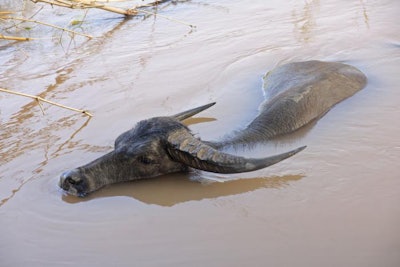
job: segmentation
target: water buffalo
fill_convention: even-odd
[[[354,67],[342,63],[313,61],[291,63],[280,66],[266,74],[264,78],[265,100],[260,107],[258,116],[245,128],[237,132],[229,138],[220,142],[205,142],[194,136],[186,125],[180,122],[210,107],[216,103],[212,103],[168,117],[156,117],[138,122],[135,127],[120,135],[115,141],[115,146],[114,150],[86,165],[65,172],[60,176],[59,186],[70,194],[82,197],[106,185],[118,182],[147,178],[169,173],[187,171],[192,168],[219,173],[236,173],[252,171],[270,166],[296,154],[306,147],[301,147],[282,154],[264,158],[247,158],[224,153],[218,149],[224,146],[239,143],[243,144],[266,141],[274,137],[292,132],[321,117],[336,104],[354,94],[365,86],[366,78],[364,74]]]

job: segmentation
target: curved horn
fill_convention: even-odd
[[[247,158],[233,155],[221,152],[207,145],[187,132],[178,131],[169,137],[167,147],[168,152],[173,159],[184,164],[194,168],[206,171],[218,173],[237,173],[253,171],[267,167],[279,162],[296,154],[306,148],[306,146],[300,147],[291,151],[269,157],[256,159],[254,158]]]
[[[204,110],[207,109],[212,106],[216,104],[216,102],[213,102],[202,106],[185,111],[172,116],[174,118],[180,121],[181,121],[188,118],[193,116],[198,113],[199,113]]]

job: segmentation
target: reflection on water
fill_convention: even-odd
[[[23,186],[43,171],[43,170],[48,164],[50,159],[58,157],[65,146],[69,146],[78,149],[82,149],[88,151],[99,151],[103,152],[110,148],[91,146],[84,144],[80,144],[80,142],[74,142],[73,139],[83,128],[87,126],[91,118],[92,117],[88,117],[81,127],[72,133],[70,137],[58,146],[51,146],[52,143],[58,143],[56,142],[62,139],[50,139],[48,132],[56,129],[56,127],[64,126],[62,122],[65,118],[50,124],[42,130],[32,135],[20,135],[21,142],[17,142],[13,144],[8,144],[4,142],[0,142],[0,148],[8,146],[8,149],[2,149],[0,155],[3,167],[6,167],[8,162],[10,162],[16,158],[20,157],[27,151],[34,151],[38,149],[43,150],[42,158],[38,158],[35,162],[34,168],[32,171],[32,175],[25,179],[18,179],[16,184],[12,190],[10,196],[4,195],[4,199],[0,199],[0,207],[13,197]],[[5,138],[1,138],[7,136],[7,134],[13,134],[15,138],[15,131],[2,131],[0,136],[1,140],[8,140]],[[5,176],[4,177],[0,176],[4,180],[0,180],[0,182],[8,182],[5,180],[10,178]],[[14,127],[13,129],[21,130],[19,127]],[[43,140],[47,140],[44,146],[43,144]],[[9,127],[5,129],[12,129]]]
[[[368,13],[367,10],[366,5],[364,1],[365,0],[360,0],[360,3],[362,7],[362,11],[364,18],[364,22],[366,26],[369,29],[370,28],[369,23]]]
[[[321,6],[320,0],[314,0],[310,1],[305,1],[303,8],[295,8],[292,10],[292,14],[294,29],[294,33],[297,38],[299,42],[308,43],[312,42],[314,38],[318,36],[318,23],[324,23],[317,21],[317,17],[319,17]],[[356,25],[361,18],[363,22],[368,29],[370,28],[369,21],[367,6],[363,0],[360,0],[360,7],[353,7],[349,12],[354,12],[356,15],[353,19]],[[336,19],[341,19],[339,15]],[[331,7],[334,8],[334,6]]]
[[[293,19],[294,23],[294,29],[295,33],[298,37],[299,41],[306,43],[310,42],[313,37],[313,31],[316,27],[315,17],[314,13],[317,13],[320,6],[320,0],[314,0],[312,1],[306,1],[303,9],[299,11],[300,10],[293,9],[292,14]]]
[[[184,120],[183,123],[188,126],[190,125],[204,123],[211,122],[216,120],[215,118],[203,117],[193,117]]]
[[[291,182],[298,181],[304,177],[300,175],[291,175],[279,177],[263,177],[240,179],[222,182],[201,183],[188,179],[188,174],[176,174],[145,180],[141,180],[111,185],[92,194],[85,198],[80,198],[67,195],[62,196],[63,201],[70,203],[76,203],[101,198],[119,196],[123,196],[130,197],[145,203],[163,206],[170,206],[189,201],[198,201],[203,199],[207,199],[246,193],[262,188],[272,188],[279,189]]]

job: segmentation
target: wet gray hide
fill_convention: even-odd
[[[259,115],[245,128],[238,131],[229,138],[220,142],[205,142],[194,136],[188,128],[180,122],[210,107],[216,103],[212,103],[168,117],[156,117],[138,122],[135,127],[122,134],[116,139],[114,150],[86,165],[65,172],[60,176],[59,186],[71,195],[84,196],[106,185],[119,182],[153,177],[169,173],[187,171],[192,168],[219,173],[237,173],[253,171],[270,166],[296,154],[306,147],[301,147],[285,153],[264,158],[246,158],[222,152],[218,149],[226,145],[247,144],[266,141],[274,137],[290,133],[323,116],[328,110],[341,101],[351,96],[364,87],[367,80],[364,74],[354,67],[342,63],[313,61],[291,63],[281,66],[267,73],[264,78],[264,87],[266,99],[259,108]]]

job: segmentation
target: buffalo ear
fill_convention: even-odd
[[[175,115],[171,116],[172,117],[180,121],[181,121],[188,118],[193,116],[216,104],[216,102],[214,102],[198,107],[182,112]]]
[[[196,138],[189,131],[177,131],[169,136],[166,147],[169,154],[172,159],[185,165],[193,168],[216,173],[237,173],[253,171],[270,166],[294,155],[303,150],[306,146],[295,149],[291,151],[269,157],[256,159],[254,158],[247,158],[233,155],[219,151]]]

